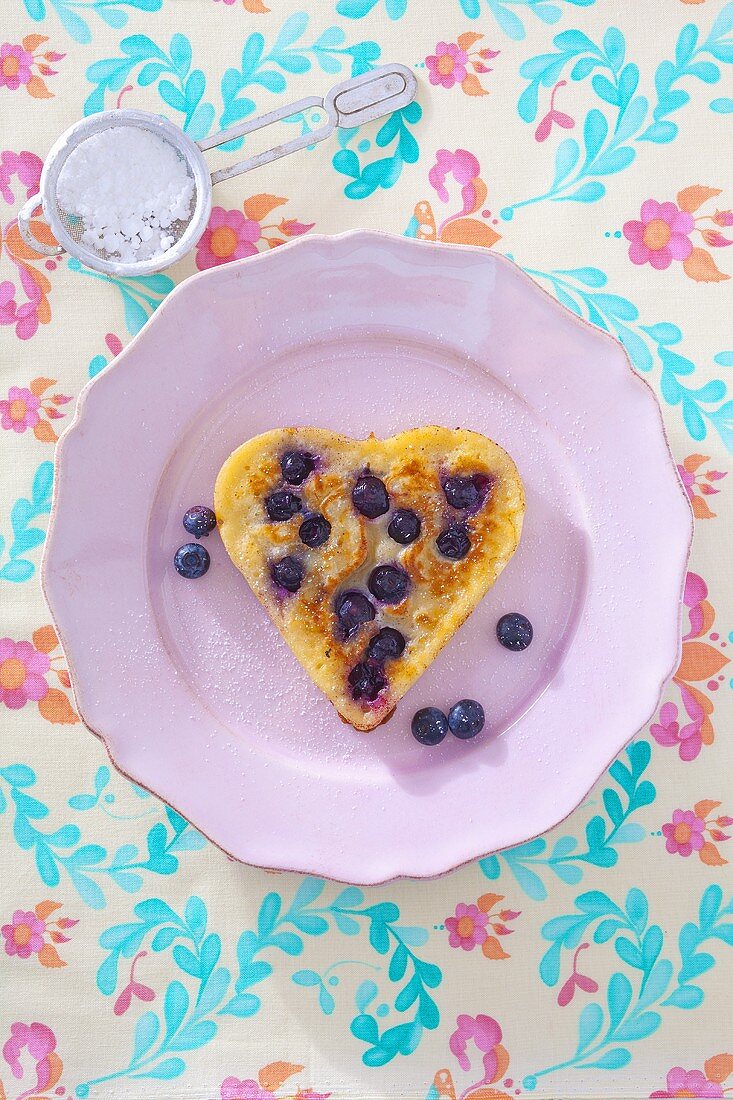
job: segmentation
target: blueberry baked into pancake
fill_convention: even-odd
[[[507,564],[519,542],[525,504],[522,482],[512,459],[497,444],[476,432],[430,426],[407,431],[388,439],[353,440],[318,428],[286,428],[267,432],[244,443],[226,460],[215,482],[215,510],[224,547],[306,670],[346,722],[360,730],[369,730],[388,719],[397,704],[479,602]]]

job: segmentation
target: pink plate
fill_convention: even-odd
[[[668,449],[658,405],[616,341],[567,312],[507,260],[481,249],[447,247],[359,231],[336,238],[307,237],[267,255],[226,265],[189,279],[171,294],[142,332],[86,391],[59,447],[54,512],[45,558],[45,589],[69,661],[79,712],[124,773],[164,798],[228,853],[250,863],[370,884],[400,875],[431,876],[544,831],[570,813],[624,744],[648,721],[678,660],[680,602],[691,535],[691,513]],[[189,505],[210,502],[218,467],[239,443],[274,426],[316,425],[355,437],[388,435],[430,423],[476,429],[501,443],[517,461],[528,495],[521,546],[496,585],[383,727],[366,735],[346,727],[300,666],[227,556],[216,533],[207,539],[213,563],[204,579],[186,582],[173,571],[172,554],[187,538],[180,521]],[[487,733],[470,744],[451,738],[429,751],[409,735],[412,712],[430,703],[445,708],[463,696],[480,699],[488,712]],[[516,609],[530,616],[536,639],[523,655],[506,652],[495,639],[499,615]]]

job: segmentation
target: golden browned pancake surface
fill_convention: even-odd
[[[224,546],[300,662],[347,723],[366,731],[383,722],[496,580],[518,546],[524,510],[524,491],[517,469],[505,451],[485,436],[466,430],[427,426],[386,439],[353,440],[316,427],[271,430],[244,443],[225,462],[216,480],[214,505]],[[348,676],[365,657],[368,641],[385,625],[398,629],[407,641],[401,657],[381,663],[377,671],[387,682],[374,699],[356,698]],[[355,483],[365,472],[380,477],[389,492],[390,512],[369,520],[355,510],[351,496]],[[374,567],[392,563],[406,572],[410,582],[406,597],[397,605],[382,604],[369,593],[368,580]],[[357,589],[374,604],[376,618],[345,639],[335,611],[341,593]],[[471,510],[457,510],[448,504],[443,487],[448,477],[474,477],[484,500]],[[287,451],[304,451],[316,458],[316,468],[299,487],[285,484],[279,461]],[[397,508],[411,509],[421,518],[421,534],[411,545],[400,545],[388,535],[389,520]],[[264,504],[269,493],[289,489],[301,499],[303,511],[286,521],[270,521]],[[299,591],[289,594],[272,581],[272,565],[286,555],[298,559],[305,573]],[[471,548],[462,560],[450,561],[437,550],[436,538],[451,525],[466,531]],[[299,538],[300,523],[308,513],[321,513],[332,526],[327,543],[311,550]]]

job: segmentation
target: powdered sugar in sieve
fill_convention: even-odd
[[[72,150],[59,173],[56,196],[59,214],[66,219],[68,229],[78,241],[98,254],[125,262],[139,261],[161,256],[180,238],[191,216],[195,201],[195,185],[186,161],[171,144],[151,131],[136,126],[112,126],[88,137]],[[115,172],[110,172],[110,164],[115,164]]]

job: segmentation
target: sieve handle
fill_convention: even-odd
[[[18,213],[17,222],[20,234],[25,243],[37,253],[50,257],[57,257],[62,255],[65,249],[59,245],[53,246],[45,244],[36,238],[31,227],[31,222],[34,211],[40,206],[42,206],[40,194],[36,194],[29,198]]]
[[[212,172],[212,184],[234,177],[319,142],[330,136],[337,127],[354,128],[408,105],[416,97],[417,81],[413,72],[405,66],[393,64],[381,67],[340,83],[332,88],[324,98],[310,96],[222,131],[198,143],[200,150],[206,151],[290,117],[310,107],[318,107],[326,112],[327,120],[322,126],[285,143],[271,148],[226,168]]]

